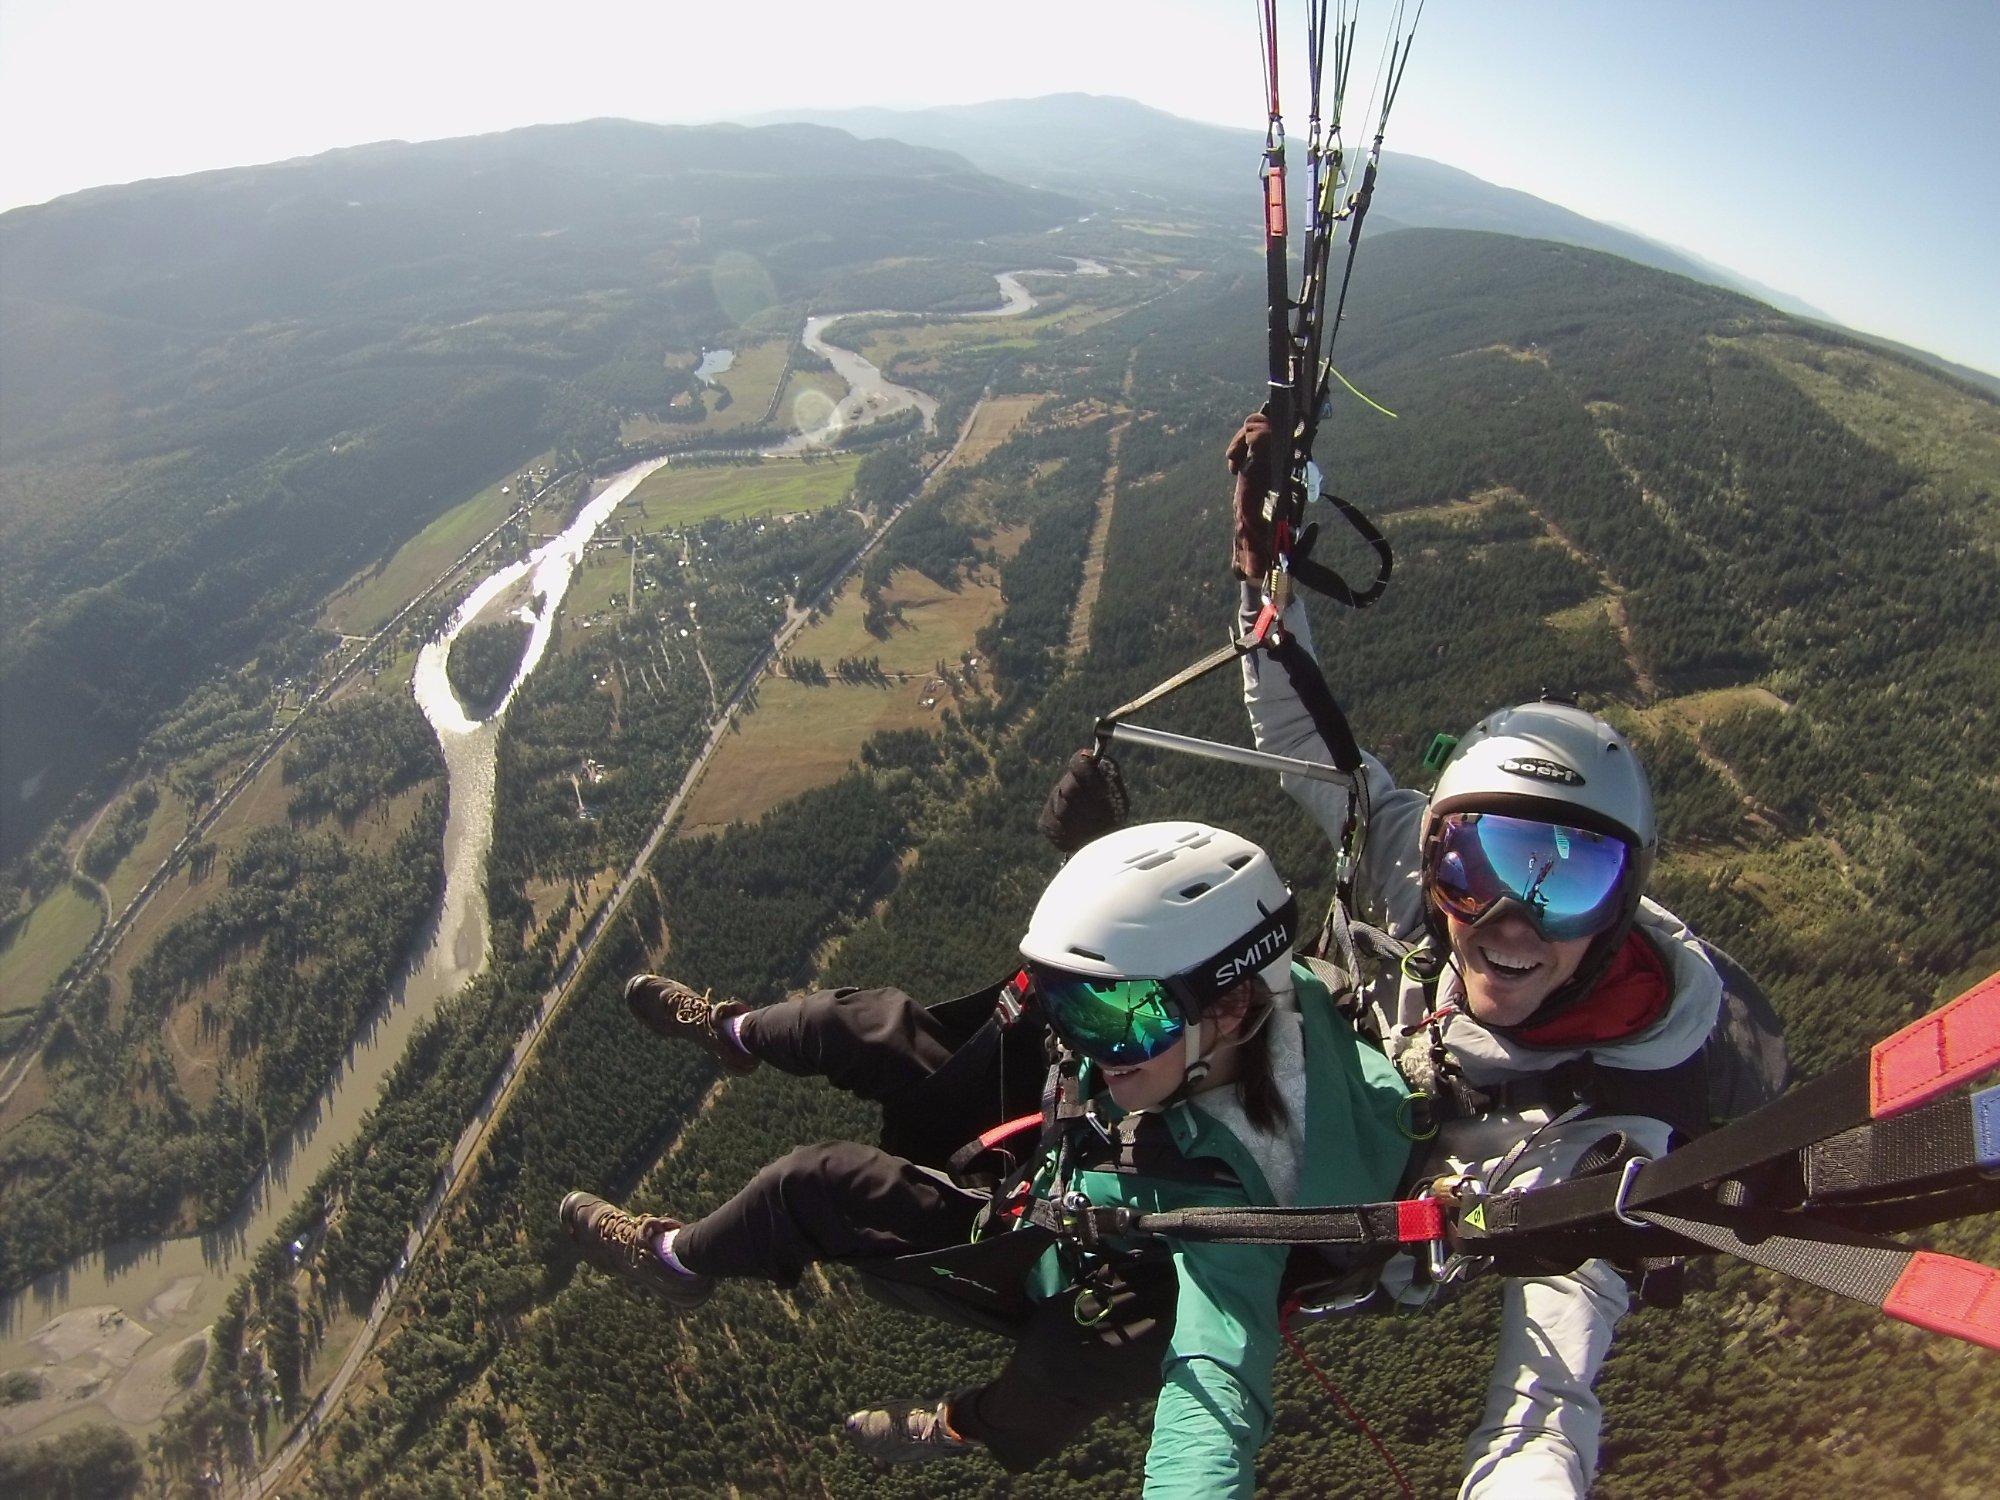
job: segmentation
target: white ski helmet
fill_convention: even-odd
[[[1607,722],[1568,703],[1546,699],[1496,711],[1480,721],[1461,740],[1444,769],[1425,809],[1420,846],[1425,871],[1431,868],[1433,836],[1443,816],[1456,811],[1499,813],[1569,825],[1624,840],[1632,851],[1618,919],[1594,939],[1573,974],[1546,999],[1525,1024],[1542,1024],[1586,1000],[1630,933],[1657,856],[1657,837],[1653,805],[1647,778],[1628,740]],[[1445,938],[1444,918],[1431,895],[1426,877],[1425,922],[1442,944]]]
[[[1645,887],[1658,851],[1653,800],[1646,776],[1627,738],[1602,719],[1567,703],[1545,699],[1495,711],[1477,723],[1457,744],[1428,801],[1422,829],[1422,844],[1427,850],[1436,820],[1448,812],[1477,810],[1546,819],[1621,838],[1633,847],[1633,903]]]
[[[1296,902],[1265,851],[1240,835],[1199,823],[1175,821],[1130,826],[1101,836],[1077,852],[1044,890],[1019,949],[1026,959],[1079,975],[1097,978],[1149,978],[1182,980],[1198,996],[1213,999],[1254,973],[1274,995],[1291,993],[1290,960],[1297,933]]]

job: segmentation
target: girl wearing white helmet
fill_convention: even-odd
[[[1630,743],[1606,722],[1567,703],[1543,701],[1491,713],[1462,737],[1431,795],[1398,787],[1381,763],[1365,755],[1363,801],[1338,784],[1287,776],[1285,786],[1339,844],[1353,816],[1365,821],[1346,906],[1361,964],[1349,1002],[1410,1082],[1444,1117],[1421,1175],[1463,1173],[1491,1190],[1559,1179],[1613,1131],[1643,1156],[1663,1154],[1673,1130],[1707,1123],[1702,1050],[1716,1024],[1724,986],[1703,947],[1674,915],[1644,897],[1657,846],[1651,794]],[[1586,1494],[1597,1459],[1602,1410],[1591,1388],[1630,1296],[1623,1278],[1596,1259],[1568,1275],[1507,1280],[1501,1340],[1481,1422],[1469,1440],[1461,1497]],[[1332,759],[1286,667],[1254,652],[1244,658],[1245,701],[1259,748],[1300,759]],[[1294,601],[1282,626],[1310,652],[1306,611]],[[1255,587],[1245,586],[1245,626],[1262,606]]]
[[[754,1276],[789,1286],[811,1262],[833,1260],[886,1271],[888,1259],[980,1243],[1010,1267],[1019,1314],[1001,1322],[1017,1346],[1001,1376],[976,1390],[855,1413],[847,1432],[870,1457],[897,1463],[984,1449],[1016,1472],[1053,1455],[1114,1406],[1158,1396],[1144,1492],[1149,1496],[1250,1495],[1256,1452],[1268,1431],[1283,1249],[1268,1246],[1115,1244],[1089,1250],[1045,1236],[1046,1205],[1166,1208],[1366,1202],[1392,1194],[1406,1166],[1405,1088],[1392,1066],[1336,1015],[1319,980],[1291,963],[1297,906],[1263,850],[1236,835],[1191,822],[1121,829],[1081,850],[1045,889],[1021,946],[1025,966],[1004,991],[1043,1021],[1070,1061],[1057,1076],[1074,1081],[1021,1171],[999,1193],[961,1185],[933,1166],[853,1142],[802,1148],[768,1167],[723,1207],[693,1223],[629,1212],[581,1191],[564,1199],[559,1217],[585,1257],[684,1309],[700,1303],[721,1276]],[[628,1000],[649,1027],[700,1042],[738,1072],[765,1062],[882,1100],[893,1118],[950,1055],[935,1016],[898,990],[825,992],[750,1012],[647,975],[628,984]]]

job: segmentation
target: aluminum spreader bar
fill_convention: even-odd
[[[1121,722],[1100,729],[1100,737],[1124,743],[1146,746],[1283,774],[1293,774],[1350,787],[1354,786],[1354,777],[1327,763],[1300,759]]]

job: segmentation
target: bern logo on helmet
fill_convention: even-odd
[[[1218,962],[1213,971],[1214,983],[1224,988],[1232,987],[1246,974],[1254,973],[1273,960],[1276,955],[1289,949],[1291,937],[1286,925],[1280,924],[1268,929],[1244,950],[1233,956]]]
[[[1500,769],[1505,772],[1568,786],[1579,786],[1584,784],[1585,778],[1573,769],[1545,759],[1537,758],[1513,758],[1502,762]]]

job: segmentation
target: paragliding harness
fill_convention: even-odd
[[[1053,1248],[1064,1257],[1068,1297],[1080,1324],[1101,1318],[1119,1281],[1141,1265],[1164,1262],[1170,1247],[1154,1235],[1116,1244],[1095,1235],[1087,1200],[1068,1186],[1078,1171],[1127,1173],[1207,1187],[1235,1185],[1234,1171],[1217,1159],[1183,1157],[1155,1115],[1134,1115],[1106,1124],[1085,1096],[1077,1057],[1057,1045],[1037,1013],[1025,972],[926,1010],[955,1047],[947,1062],[907,1096],[884,1107],[883,1148],[948,1174],[956,1184],[989,1195],[968,1243],[858,1266],[864,1286],[881,1301],[927,1316],[1003,1334],[1020,1331],[1036,1306],[1026,1289],[1031,1269]],[[964,1142],[941,1158],[938,1142]]]
[[[1092,1209],[1086,1234],[1100,1238],[1151,1234],[1206,1242],[1362,1247],[1385,1255],[1408,1249],[1443,1282],[1480,1271],[1540,1275],[1570,1270],[1593,1257],[1640,1265],[1669,1258],[1724,1253],[1878,1308],[1894,1319],[2000,1350],[2000,1269],[1902,1244],[1887,1235],[2000,1209],[2000,1083],[1965,1093],[1957,1089],[2000,1067],[2000,972],[1873,1047],[1872,1052],[1654,1160],[1636,1154],[1616,1132],[1596,1144],[1565,1182],[1524,1190],[1494,1189],[1475,1179],[1441,1179],[1395,1202],[1326,1208],[1194,1209],[1145,1214],[1122,1208]],[[1504,1181],[1506,1162],[1488,1181]]]

